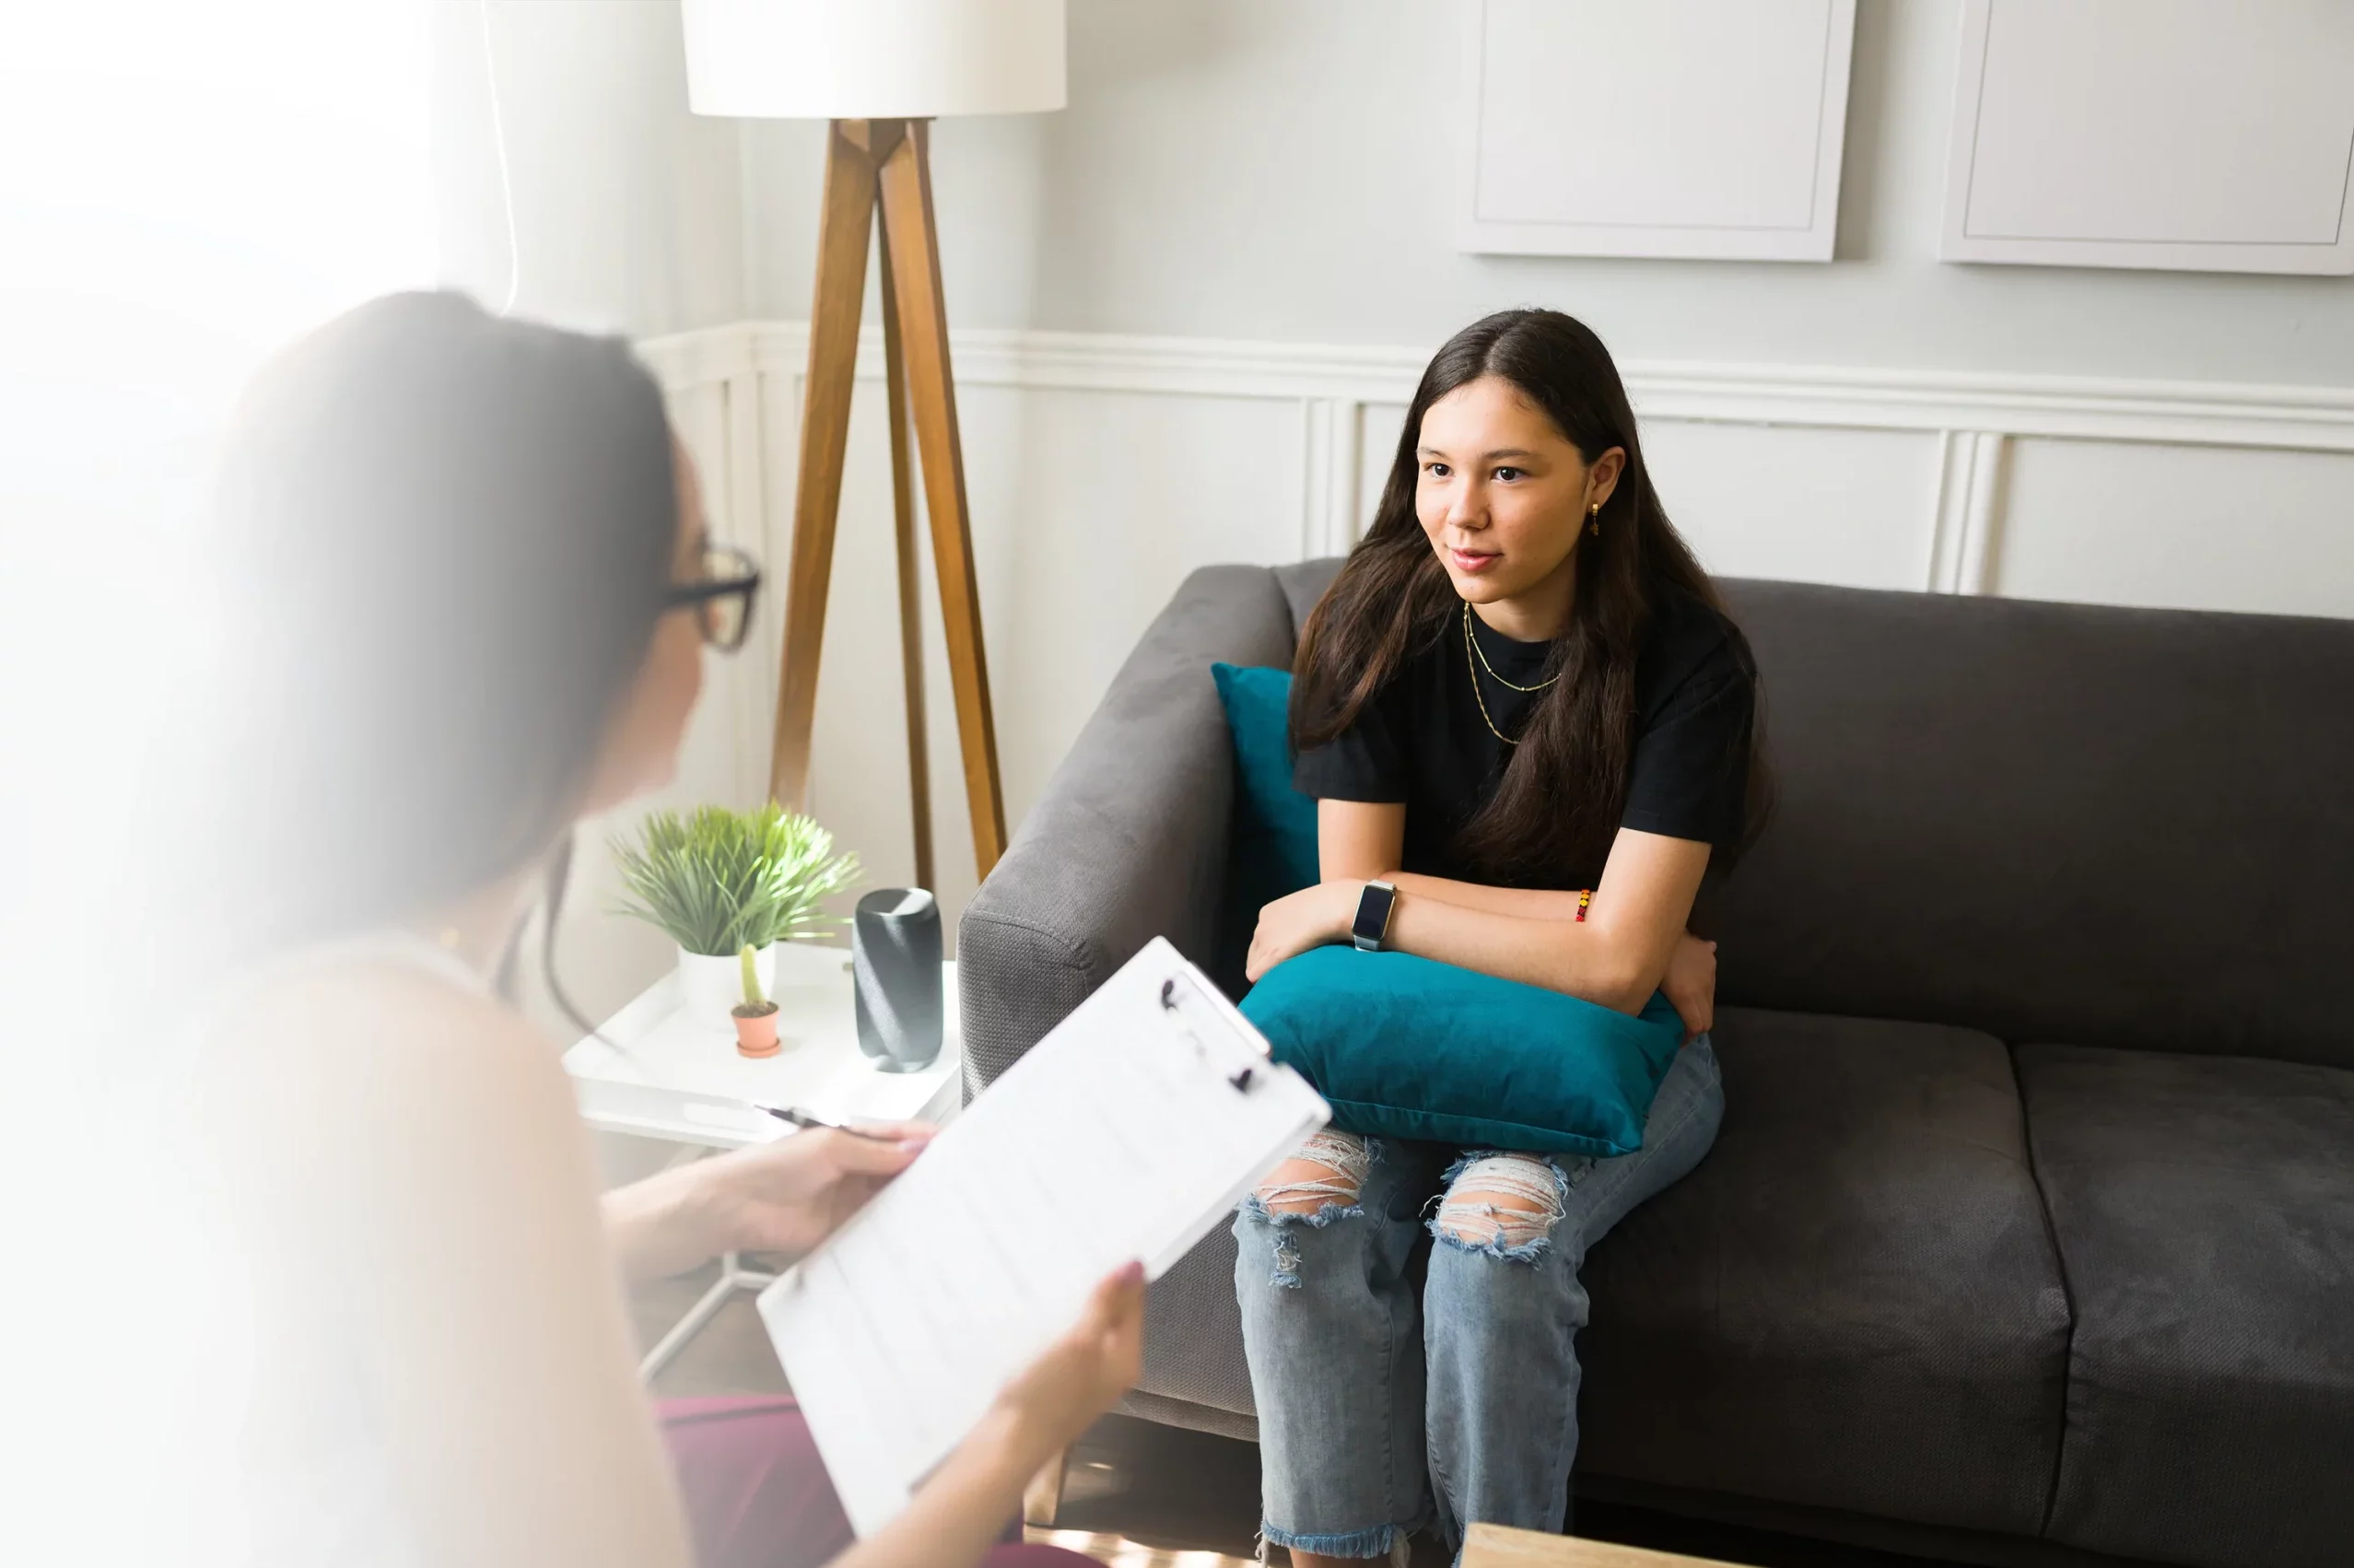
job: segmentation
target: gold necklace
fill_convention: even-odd
[[[1475,700],[1483,721],[1496,738],[1505,745],[1516,745],[1519,743],[1514,738],[1506,735],[1496,726],[1485,707],[1483,694],[1481,688],[1478,667],[1471,667],[1467,669],[1473,686]],[[1476,653],[1469,617],[1470,608],[1467,601],[1464,628],[1467,646]]]
[[[1560,673],[1534,685],[1520,685],[1500,675],[1485,659],[1483,650],[1480,649],[1473,636],[1470,622],[1472,612],[1470,603],[1467,600],[1464,603],[1465,628],[1467,642],[1482,669],[1495,681],[1512,690],[1527,693],[1540,691],[1548,688],[1559,680]]]

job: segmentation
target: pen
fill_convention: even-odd
[[[851,1136],[879,1141],[898,1141],[896,1135],[861,1129],[820,1117],[796,1106],[780,1106],[755,1102],[753,1107],[794,1126],[806,1129],[826,1129],[840,1131]]]

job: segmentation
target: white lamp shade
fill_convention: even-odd
[[[1060,110],[1066,102],[1065,0],[683,0],[690,106],[699,114],[745,117],[884,119]]]

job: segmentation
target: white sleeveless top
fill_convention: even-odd
[[[247,1520],[246,1554],[255,1568],[424,1568],[424,1556],[394,1491],[377,1405],[345,1322],[328,1318],[305,1301],[262,1301],[248,1297],[240,1315],[253,1335],[245,1381],[249,1395],[240,1443]],[[488,982],[457,957],[413,932],[389,931],[316,946],[272,962],[241,983],[240,991],[320,965],[361,960],[396,963],[426,971],[460,989],[487,996]]]

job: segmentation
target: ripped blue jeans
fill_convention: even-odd
[[[1718,1064],[1706,1036],[1680,1050],[1649,1111],[1642,1150],[1618,1158],[1542,1157],[1324,1134],[1311,1149],[1331,1170],[1332,1180],[1292,1185],[1272,1210],[1263,1190],[1237,1211],[1236,1290],[1261,1444],[1263,1538],[1271,1544],[1343,1557],[1382,1557],[1407,1533],[1435,1524],[1451,1550],[1459,1550],[1466,1521],[1492,1522],[1557,1533],[1564,1527],[1580,1376],[1574,1342],[1589,1312],[1578,1274],[1589,1246],[1635,1206],[1689,1173],[1714,1142],[1724,1107]]]

